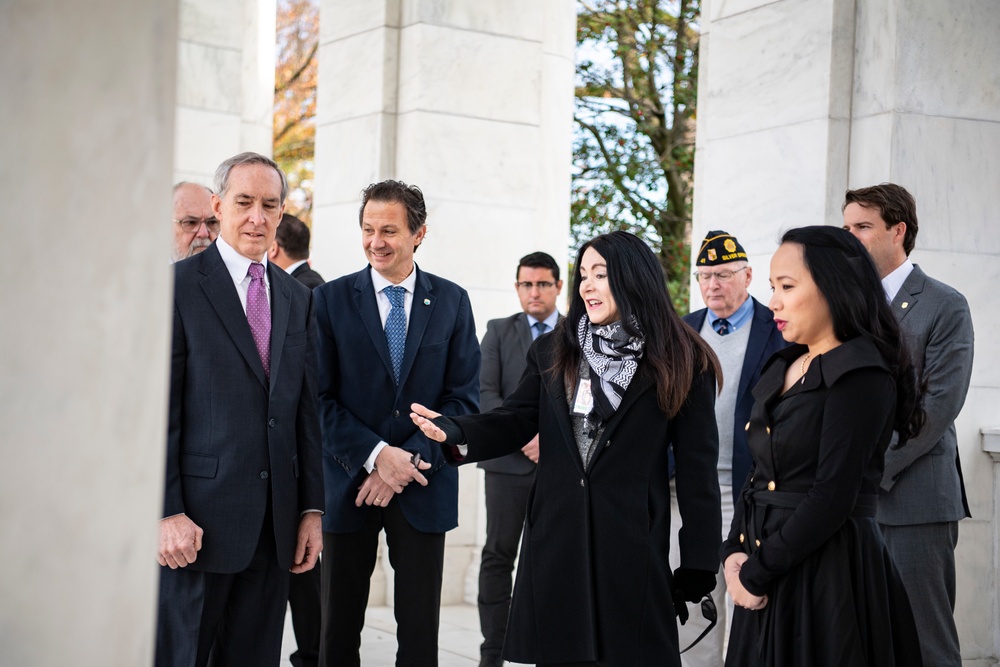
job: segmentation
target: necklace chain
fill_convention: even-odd
[[[809,353],[804,356],[800,365],[800,378],[802,378],[802,382],[804,382],[804,377],[806,370],[806,365],[812,355]]]

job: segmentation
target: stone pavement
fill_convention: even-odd
[[[476,667],[479,663],[479,645],[482,640],[479,628],[478,609],[474,606],[468,605],[442,606],[439,637],[439,667]],[[371,607],[367,609],[365,625],[362,635],[362,646],[361,655],[363,667],[393,667],[395,660],[396,643],[395,638],[395,624],[392,607]],[[290,667],[288,657],[296,646],[289,613],[286,618],[282,652],[283,658],[282,667]]]

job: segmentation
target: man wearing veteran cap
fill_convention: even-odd
[[[773,353],[787,345],[775,326],[770,310],[748,294],[753,272],[744,249],[736,238],[724,231],[709,231],[696,256],[694,274],[707,307],[691,313],[682,319],[699,333],[718,356],[723,372],[723,387],[714,405],[719,435],[719,459],[718,468],[722,505],[722,532],[727,533],[733,517],[735,499],[741,490],[751,465],[751,457],[747,443],[745,429],[753,402],[751,391],[760,378],[762,367]],[[681,657],[685,667],[722,665],[725,632],[731,612],[726,603],[726,588],[720,567],[719,582],[712,594],[719,614],[718,628]],[[688,646],[701,631],[691,623],[680,629],[680,646]],[[679,516],[674,518],[673,525],[680,526]]]

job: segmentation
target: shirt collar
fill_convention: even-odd
[[[742,305],[730,317],[726,318],[730,326],[730,331],[736,331],[751,319],[753,311],[753,299],[748,295]],[[709,323],[714,325],[714,322],[721,318],[717,314],[708,308]]]
[[[545,323],[548,328],[546,331],[552,331],[558,322],[559,314],[558,309],[555,309],[548,317],[543,320],[539,320],[531,315],[526,313],[529,327],[533,327],[535,323],[541,321]]]
[[[242,255],[225,242],[221,235],[216,238],[216,244],[222,259],[227,269],[230,273],[235,283],[240,283],[247,278],[249,267],[254,261],[249,258]],[[267,280],[267,259],[266,254],[260,262],[264,267],[264,272],[265,280]]]
[[[302,265],[306,264],[309,260],[305,259],[304,260],[300,260],[288,266],[285,270],[287,273],[292,274],[296,270]]]
[[[371,266],[370,273],[375,292],[379,293],[386,287],[396,285],[387,279]],[[397,285],[405,288],[408,293],[412,295],[415,290],[417,271],[417,265],[414,263],[414,267],[410,274],[402,281]]]
[[[901,288],[906,279],[915,267],[908,257],[901,265],[882,279],[882,284],[888,299],[891,303]]]

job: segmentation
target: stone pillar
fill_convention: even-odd
[[[174,148],[174,181],[187,180],[210,185],[215,168],[225,159],[242,151],[250,150],[270,156],[273,149],[272,117],[275,75],[276,0],[181,0],[177,56],[176,140]]]
[[[168,374],[171,276],[167,261],[174,121],[177,3],[161,0],[95,0],[91,2],[10,0],[0,3],[0,154],[0,195],[8,208],[3,224],[6,255],[0,266],[0,313],[0,454],[5,472],[0,496],[0,665],[106,665],[126,667],[151,664],[155,623],[157,523],[161,513]]]
[[[369,183],[393,177],[422,187],[428,204],[428,237],[415,258],[422,268],[459,283],[469,290],[480,334],[488,319],[515,312],[519,307],[512,285],[518,259],[532,250],[546,250],[564,264],[567,256],[575,41],[575,6],[572,0],[513,0],[501,3],[471,3],[460,0],[322,0],[321,13],[314,226],[312,256],[314,267],[330,279],[365,266],[358,224],[359,192]],[[465,566],[478,566],[476,506],[480,492],[474,469],[462,470],[460,486],[460,527],[449,533],[443,599],[446,604],[462,601]],[[380,604],[386,595],[373,584],[372,602]]]
[[[956,424],[966,486],[973,516],[959,525],[957,618],[965,665],[993,665],[1000,655],[998,604],[996,496],[999,482],[980,444],[980,430],[995,425],[995,409],[1000,400],[1000,350],[995,343],[1000,322],[993,293],[1000,276],[996,194],[1000,186],[1000,165],[995,158],[1000,147],[1000,42],[1000,14],[989,0],[888,0],[880,3],[849,0],[744,0],[738,3],[709,0],[703,3],[694,226],[695,242],[709,229],[726,229],[741,238],[757,271],[751,293],[766,300],[768,262],[782,230],[806,224],[840,224],[844,190],[887,181],[903,184],[915,195],[921,225],[912,259],[930,274],[960,290],[969,301],[977,334],[976,360],[968,400]],[[701,301],[696,284],[692,284],[692,309]]]

